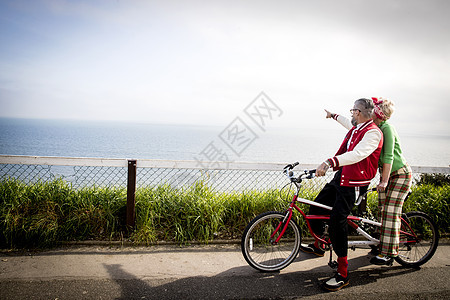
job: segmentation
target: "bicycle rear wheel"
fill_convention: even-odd
[[[410,212],[403,215],[402,220],[400,235],[399,255],[394,259],[401,265],[409,267],[417,267],[429,261],[434,254],[437,248],[439,240],[439,235],[438,230],[433,220],[427,215],[421,212]]]
[[[244,231],[241,242],[241,249],[244,257],[248,264],[259,271],[268,272],[278,271],[288,266],[294,260],[298,253],[301,240],[301,234],[298,225],[291,219],[283,235],[277,244],[275,242],[284,227],[283,219],[285,218],[285,214],[278,212],[266,212],[254,218],[249,224]]]

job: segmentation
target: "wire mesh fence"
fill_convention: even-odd
[[[110,187],[127,186],[127,169],[118,167],[81,166],[63,166],[41,165],[7,164],[0,164],[0,178],[3,180],[7,178],[13,178],[27,184],[32,184],[38,182],[49,182],[58,179],[62,179],[71,184],[73,188],[80,188],[92,186],[106,186]]]
[[[165,185],[181,191],[200,183],[217,192],[238,192],[250,190],[258,190],[279,189],[289,181],[282,172],[283,164],[262,164],[236,163],[225,169],[202,169],[197,162],[181,161],[147,161],[138,165],[136,172],[136,188],[152,188]],[[27,184],[52,181],[60,178],[69,183],[76,189],[93,186],[102,187],[126,187],[128,178],[127,161],[122,159],[118,164],[117,160],[111,161],[107,159],[79,159],[74,162],[73,158],[69,159],[60,158],[54,161],[52,159],[40,160],[35,158],[31,161],[21,158],[0,156],[0,179],[14,178]],[[314,178],[304,182],[305,187],[314,191],[319,191],[333,176],[334,172],[328,172],[326,176]],[[413,167],[413,185],[419,181],[422,173],[450,173],[448,168],[435,168]],[[311,169],[314,165],[301,165],[296,168],[298,173],[303,169]],[[375,185],[379,180],[378,174],[372,181],[371,186]]]
[[[163,185],[169,186],[180,191],[188,189],[199,183],[213,190],[223,192],[231,192],[249,190],[256,190],[277,189],[287,182],[281,171],[267,170],[206,169],[188,168],[171,168],[149,167],[142,167],[137,169],[136,180],[136,188],[151,188]],[[127,187],[127,167],[95,166],[65,166],[43,165],[9,164],[0,164],[0,179],[4,180],[8,178],[13,178],[27,184],[39,182],[49,182],[58,179],[62,179],[71,184],[76,189],[93,186],[102,187]],[[323,178],[316,180],[320,186]]]

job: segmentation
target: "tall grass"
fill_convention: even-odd
[[[60,179],[50,182],[40,182],[33,184],[25,184],[13,179],[5,179],[0,182],[0,246],[4,248],[25,247],[47,247],[56,245],[61,241],[72,241],[93,239],[100,240],[122,240],[124,236],[132,242],[150,244],[160,241],[174,241],[178,243],[188,243],[192,241],[208,242],[214,239],[238,239],[251,219],[264,211],[283,211],[291,198],[293,191],[286,188],[281,193],[277,190],[232,192],[218,192],[199,181],[188,189],[177,189],[168,185],[150,186],[136,190],[136,227],[130,231],[125,227],[126,207],[126,187],[91,187],[74,190],[70,184]],[[404,206],[406,211],[421,210],[434,217],[443,232],[450,232],[449,203],[450,186],[435,187],[428,185],[413,187],[413,193]],[[377,205],[376,194],[368,198],[368,210],[376,216]],[[301,191],[301,198],[314,199],[318,191],[306,189]],[[296,214],[295,218],[306,234],[306,225],[300,221],[300,214]],[[307,211],[308,207],[304,204],[301,208]]]
[[[178,190],[167,185],[159,186],[155,188],[150,187],[139,189],[136,194],[137,227],[133,235],[134,240],[141,242],[154,242],[157,240],[171,240],[179,242],[184,242],[192,240],[208,240],[214,237],[221,228],[225,208],[222,204],[222,200],[207,187],[201,183],[197,183],[191,188],[182,193]]]
[[[136,194],[137,223],[137,227],[133,237],[135,241],[144,242],[154,242],[158,240],[171,240],[179,242],[198,241],[206,241],[216,238],[226,239],[239,237],[245,227],[252,218],[263,211],[275,209],[281,207],[280,202],[277,198],[277,191],[271,190],[262,192],[254,191],[229,193],[213,191],[207,186],[200,182],[185,190],[178,190],[166,185],[139,189]]]
[[[122,188],[99,188],[95,187],[78,190],[73,190],[70,184],[60,179],[50,182],[40,182],[28,185],[13,179],[5,179],[0,184],[0,199],[1,203],[0,220],[0,241],[2,247],[20,247],[51,246],[60,241],[113,238],[119,235],[122,229],[126,204],[126,190]]]

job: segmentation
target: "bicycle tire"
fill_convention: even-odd
[[[285,217],[285,213],[271,211],[262,214],[256,217],[249,223],[244,231],[241,242],[241,248],[243,256],[249,265],[258,270],[264,272],[276,272],[288,266],[296,257],[299,251],[299,247],[301,242],[301,233],[297,224],[291,219],[285,232],[278,243],[274,245],[273,240],[277,238],[278,234],[272,239],[271,236],[279,224]],[[284,226],[281,226],[279,233]]]
[[[439,240],[439,234],[438,229],[433,220],[426,213],[414,211],[415,212],[409,212],[403,215],[402,220],[400,236],[399,255],[394,259],[403,266],[410,267],[418,267],[429,261],[434,254],[438,246]]]

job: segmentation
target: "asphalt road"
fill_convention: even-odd
[[[318,258],[310,254],[301,253],[295,262],[279,273],[261,273],[249,267],[243,258],[239,247],[235,245],[218,245],[179,247],[175,246],[133,247],[75,246],[39,252],[10,252],[4,251],[0,253],[0,299],[179,299],[355,299],[450,299],[450,243],[441,243],[433,259],[419,269],[411,269],[402,267],[396,263],[391,267],[370,266],[367,248],[349,252],[350,286],[333,293],[324,292],[320,287],[320,283],[332,275],[332,271],[327,265],[328,257]]]

